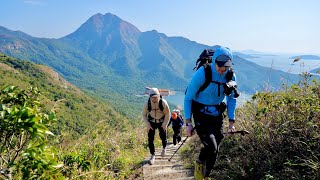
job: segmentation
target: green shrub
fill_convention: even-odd
[[[0,161],[1,175],[7,178],[15,178],[19,177],[25,179],[56,179],[62,177],[58,169],[63,165],[58,162],[54,148],[48,145],[47,135],[54,135],[47,129],[56,121],[54,112],[47,114],[43,113],[41,106],[38,100],[39,92],[36,88],[31,88],[27,91],[21,90],[16,87],[8,85],[0,91]]]

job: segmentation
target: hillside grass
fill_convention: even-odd
[[[49,137],[49,143],[55,150],[55,157],[58,157],[58,163],[64,164],[59,170],[64,178],[79,179],[121,179],[141,176],[141,172],[137,171],[140,167],[144,157],[147,153],[146,134],[144,123],[139,119],[130,119],[115,110],[109,105],[92,97],[87,95],[71,84],[66,81],[54,71],[48,67],[13,58],[0,53],[0,85],[1,89],[9,85],[13,85],[22,90],[26,90],[32,87],[37,88],[40,93],[38,98],[44,113],[55,112],[57,123],[48,128],[55,136]],[[22,178],[17,175],[16,179]]]
[[[41,93],[41,100],[47,111],[48,111],[54,107],[57,111],[57,117],[59,126],[52,131],[59,135],[61,131],[72,131],[75,139],[84,133],[88,127],[91,127],[101,120],[108,120],[110,124],[115,119],[122,117],[119,119],[126,119],[125,117],[115,111],[112,107],[85,94],[79,89],[65,80],[57,73],[48,67],[9,57],[5,55],[0,55],[0,74],[2,78],[0,82],[0,87],[3,87],[9,84],[17,86],[22,89],[26,89],[30,87],[37,87]]]
[[[300,82],[289,87],[284,87],[283,91],[275,92],[257,92],[248,103],[238,109],[236,113],[237,120],[235,125],[238,130],[246,129],[251,133],[245,136],[237,135],[226,135],[225,139],[220,148],[220,155],[211,175],[217,180],[222,179],[320,179],[320,83],[317,81],[310,82],[310,74],[305,73],[301,75]],[[192,143],[184,148],[183,153],[185,160],[186,166],[193,167],[193,162],[198,155],[202,146],[197,136],[192,138]]]

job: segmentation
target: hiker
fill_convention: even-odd
[[[223,132],[223,113],[226,108],[229,122],[228,127],[229,131],[234,132],[235,130],[234,124],[235,120],[235,114],[236,100],[234,91],[229,91],[227,86],[224,85],[228,82],[226,77],[232,65],[233,56],[229,48],[218,47],[212,56],[212,63],[207,66],[203,66],[198,69],[193,76],[188,86],[184,100],[184,107],[186,128],[187,136],[189,137],[193,135],[193,126],[191,117],[193,117],[196,132],[204,146],[201,150],[195,164],[196,167],[206,167],[201,171],[204,177],[209,177],[211,171],[216,161],[219,149],[219,146],[224,137]],[[211,71],[210,80],[205,89],[201,88],[206,81],[206,67]],[[231,78],[235,82],[236,77],[232,70]],[[227,90],[231,93],[228,97],[225,94]],[[222,102],[226,96],[226,103]]]
[[[174,132],[173,137],[173,145],[175,145],[181,141],[181,134],[184,123],[182,116],[180,113],[180,110],[174,109],[170,119],[170,121],[168,125],[168,128],[172,123],[172,128]]]
[[[148,144],[151,156],[149,162],[150,164],[154,164],[155,160],[155,151],[154,142],[155,132],[157,128],[159,131],[159,135],[162,141],[162,145],[163,149],[162,148],[161,156],[165,156],[166,152],[167,138],[167,128],[170,116],[170,110],[167,101],[163,99],[159,92],[160,91],[156,88],[150,88],[149,93],[149,98],[147,102],[145,103],[143,111],[143,119],[145,122],[147,127],[148,135]]]

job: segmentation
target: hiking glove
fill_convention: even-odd
[[[186,130],[187,136],[190,137],[193,135],[193,127],[192,123],[187,123]]]

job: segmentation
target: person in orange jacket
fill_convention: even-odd
[[[175,110],[177,109],[173,110],[173,112],[171,116],[170,121],[168,125],[169,127],[172,123],[172,128],[174,132],[173,137],[173,144],[175,145],[181,141],[181,135],[182,129],[184,125],[184,122],[179,110]]]

